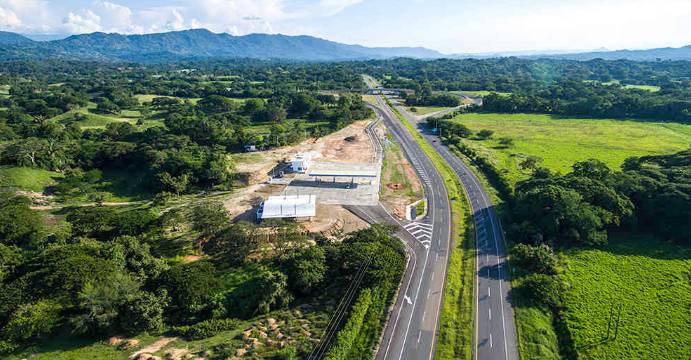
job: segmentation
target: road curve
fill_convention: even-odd
[[[439,316],[448,261],[450,242],[451,215],[449,199],[443,180],[431,161],[381,97],[377,96],[378,106],[374,107],[378,115],[383,119],[386,126],[400,144],[403,151],[422,181],[429,210],[425,218],[416,222],[399,222],[404,233],[401,237],[405,241],[409,257],[408,265],[396,300],[390,311],[389,316],[376,357],[376,359],[420,359],[428,360],[434,357],[436,335],[439,324]],[[376,208],[358,207],[361,213],[366,212],[370,218],[384,221],[386,214]]]
[[[513,360],[518,359],[517,341],[510,295],[511,286],[503,232],[489,195],[477,177],[464,162],[443,145],[437,136],[428,132],[422,120],[408,113],[399,106],[398,110],[417,127],[425,138],[455,171],[467,193],[470,203],[476,227],[477,250],[474,299],[475,303],[474,332],[474,359],[485,360]]]

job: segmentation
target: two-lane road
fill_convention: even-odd
[[[518,359],[518,353],[513,311],[509,297],[511,286],[504,239],[502,229],[488,193],[477,177],[464,162],[443,145],[438,137],[426,131],[422,120],[405,112],[401,107],[397,109],[420,130],[425,138],[456,172],[468,196],[476,227],[477,255],[476,259],[475,298],[474,359],[502,359],[511,360]]]
[[[415,169],[422,182],[427,200],[428,208],[427,216],[418,223],[404,224],[403,230],[411,234],[402,237],[408,245],[409,254],[412,258],[393,307],[376,356],[377,359],[433,359],[434,349],[448,261],[451,222],[450,205],[444,182],[431,161],[396,117],[381,97],[377,96],[379,102],[376,111],[401,146],[404,153]],[[375,209],[369,208],[370,216],[376,220]],[[386,217],[380,213],[379,219]]]

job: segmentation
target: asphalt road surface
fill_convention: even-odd
[[[382,118],[389,130],[400,144],[404,153],[415,169],[422,182],[427,200],[428,212],[425,218],[416,222],[398,222],[401,228],[399,236],[405,241],[408,255],[408,265],[396,300],[391,309],[389,316],[376,357],[378,359],[429,359],[433,358],[437,330],[439,326],[439,315],[448,261],[451,219],[449,199],[442,179],[427,156],[381,98],[377,96],[379,103],[375,110]],[[397,222],[380,206],[374,207],[357,207],[353,210],[369,222]]]
[[[476,233],[478,249],[476,261],[475,296],[474,358],[482,360],[489,359],[504,359],[511,360],[518,359],[517,344],[513,312],[509,295],[511,287],[504,238],[499,220],[486,190],[468,166],[444,146],[436,135],[429,133],[419,118],[406,113],[403,108],[398,110],[412,123],[416,125],[426,139],[454,170],[460,179],[469,198],[476,226]]]

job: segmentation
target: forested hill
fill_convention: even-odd
[[[18,34],[10,32],[0,31],[0,45],[10,45],[29,44],[33,42],[32,40],[28,38]]]
[[[438,52],[423,48],[372,48],[356,45],[348,45],[308,36],[295,36],[260,34],[252,34],[244,36],[233,36],[225,33],[219,34],[202,29],[142,35],[130,35],[95,33],[70,36],[65,39],[46,42],[30,42],[3,43],[0,35],[0,43],[11,45],[0,48],[0,60],[17,59],[43,59],[56,56],[64,59],[155,62],[213,58],[236,58],[285,59],[301,61],[334,61],[366,59],[380,59],[398,57],[427,58],[437,58],[443,56]]]
[[[691,45],[678,48],[670,48],[672,47],[638,50],[627,50],[601,51],[577,53],[550,55],[536,55],[530,57],[538,57],[559,59],[582,60],[602,59],[607,60],[618,60],[623,59],[639,61],[671,60],[691,60]]]

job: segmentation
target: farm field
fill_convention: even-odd
[[[688,311],[691,306],[691,284],[688,279],[691,272],[691,250],[668,244],[647,236],[629,235],[625,236],[612,236],[608,245],[601,249],[572,249],[560,254],[564,279],[571,287],[565,294],[565,316],[576,350],[582,359],[679,359],[688,358],[691,341],[691,324]],[[611,303],[623,306],[617,340],[612,340],[613,330],[609,340],[605,340]]]
[[[548,115],[530,114],[480,114],[473,113],[458,115],[454,121],[465,125],[474,132],[485,129],[494,131],[492,138],[487,140],[480,140],[474,137],[463,140],[470,146],[496,160],[496,164],[499,168],[507,171],[507,178],[513,183],[528,177],[529,173],[519,169],[519,163],[528,156],[537,156],[543,159],[541,166],[563,173],[569,172],[573,163],[593,158],[603,161],[612,168],[618,169],[625,159],[632,156],[640,156],[658,154],[668,154],[688,148],[691,141],[691,126],[675,123],[647,122],[623,120],[562,118]],[[500,144],[499,139],[507,137],[513,139],[513,145],[507,147]]]

